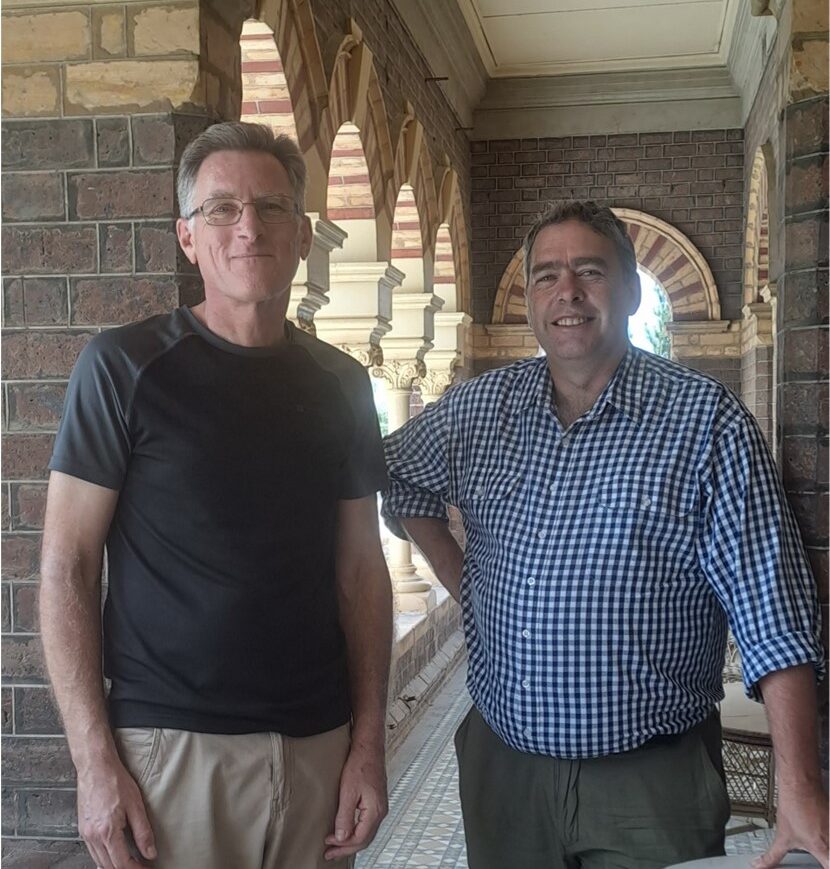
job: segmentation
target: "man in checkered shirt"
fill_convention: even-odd
[[[779,809],[776,839],[757,867],[775,867],[789,848],[807,848],[827,867],[827,797],[822,788],[817,747],[816,679],[823,663],[815,586],[769,453],[750,414],[728,390],[711,378],[631,347],[626,324],[640,302],[635,252],[623,225],[608,208],[589,201],[556,204],[533,225],[524,242],[527,317],[546,356],[518,362],[457,386],[385,441],[390,481],[383,512],[399,534],[402,527],[428,558],[437,576],[462,606],[469,658],[468,685],[474,706],[455,736],[470,869],[658,869],[672,863],[722,854],[729,804],[723,780],[719,719],[727,618],[741,650],[746,691],[766,703],[778,769]],[[447,528],[446,504],[459,507],[467,545],[463,554]]]

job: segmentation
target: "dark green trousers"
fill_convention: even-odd
[[[724,835],[730,809],[722,770],[720,723],[716,713],[686,734],[652,742],[641,748],[620,754],[584,760],[565,760],[515,751],[499,740],[474,707],[457,731],[455,741],[460,773],[460,792],[470,869],[661,869],[674,863],[724,854]]]

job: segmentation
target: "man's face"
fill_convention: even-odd
[[[546,227],[537,235],[531,251],[530,279],[526,291],[529,324],[551,364],[563,364],[571,368],[585,366],[586,373],[606,363],[618,360],[626,351],[628,317],[636,311],[640,301],[639,279],[624,276],[613,242],[577,220],[571,220]]]
[[[264,302],[288,294],[300,260],[309,254],[312,235],[308,217],[296,216],[284,223],[264,223],[253,206],[247,204],[238,223],[231,225],[209,225],[199,212],[191,220],[178,219],[177,226],[179,241],[190,262],[197,265],[204,281],[206,299],[222,297],[240,303]],[[199,207],[209,197],[230,196],[249,203],[268,195],[279,194],[293,198],[293,192],[286,170],[276,158],[264,152],[238,151],[218,151],[207,157],[199,168],[194,189],[192,208]]]

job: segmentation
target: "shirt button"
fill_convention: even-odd
[[[544,530],[540,530],[537,535],[539,539],[544,540],[547,536],[547,532]]]
[[[535,586],[536,581],[535,577],[529,577],[526,579],[527,585],[531,586]]]
[[[548,488],[551,493],[555,493],[556,491],[556,486],[555,484],[551,484]]]
[[[530,686],[530,680],[528,679],[524,679],[521,683],[523,688],[529,688]]]
[[[531,634],[530,630],[526,629],[525,628],[522,632],[522,636],[525,638],[530,638]]]
[[[475,489],[474,495],[477,497],[482,497],[485,493],[485,488],[482,486],[480,486]]]
[[[526,737],[530,738],[532,736],[532,732],[530,728],[525,728],[523,731],[523,735]]]
[[[647,508],[651,506],[652,502],[651,498],[647,496],[644,496],[641,501],[641,505],[643,508]]]

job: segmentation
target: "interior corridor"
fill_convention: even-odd
[[[371,847],[357,858],[356,869],[415,869],[419,867],[440,867],[444,869],[467,869],[461,809],[458,797],[458,776],[452,736],[469,708],[469,701],[464,684],[466,672],[463,664],[451,678],[391,760],[390,769],[390,803],[389,814]],[[726,851],[728,855],[763,853],[771,839],[771,831],[763,828],[727,836]],[[747,819],[733,817],[728,824],[733,828],[747,825]]]

